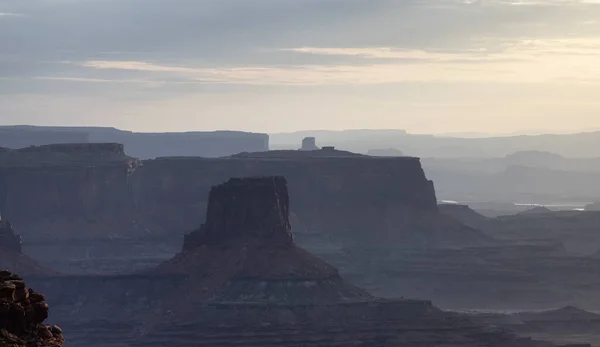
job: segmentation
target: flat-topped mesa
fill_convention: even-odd
[[[118,163],[125,162],[136,163],[137,159],[132,158],[126,155],[124,145],[119,143],[67,143],[63,144],[55,144],[35,146],[31,146],[18,149],[6,149],[0,150],[0,166],[9,167],[31,167],[65,165],[79,164],[84,165],[90,165]]]
[[[310,151],[319,150],[319,149],[316,145],[316,141],[315,137],[306,137],[302,140],[302,144],[300,150],[305,151]]]
[[[200,229],[186,236],[184,244],[184,250],[189,250],[204,244],[216,244],[223,245],[241,240],[261,241],[273,245],[292,245],[293,241],[289,219],[289,199],[286,180],[280,176],[268,177],[232,178],[227,182],[211,188],[205,222]]]
[[[0,219],[0,251],[10,251],[16,253],[22,253],[22,249],[21,238],[13,229],[11,224],[7,221]]]

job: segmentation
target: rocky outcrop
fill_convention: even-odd
[[[319,149],[316,145],[316,141],[315,137],[307,137],[302,140],[302,144],[300,150],[305,151],[310,151],[319,150]]]
[[[7,271],[2,270],[0,273],[0,346],[23,347],[59,347],[63,345],[64,339],[61,329],[56,325],[51,327],[43,324],[49,315],[49,307],[45,300],[45,296],[32,290],[27,288],[25,283],[22,278]]]
[[[231,179],[226,183],[211,188],[209,195],[209,202],[206,214],[206,221],[198,231],[187,236],[184,245],[184,250],[192,250],[204,244],[224,244],[233,240],[244,239],[259,239],[272,244],[290,246],[292,242],[291,228],[289,220],[289,199],[285,177],[273,177],[271,178],[257,178]]]
[[[188,235],[184,244],[183,251],[172,260],[160,265],[151,273],[168,274],[189,274],[195,286],[213,289],[204,291],[205,296],[196,291],[193,298],[207,300],[208,296],[214,299],[239,302],[306,303],[326,302],[369,298],[368,294],[343,282],[335,268],[296,246],[293,241],[289,219],[289,199],[286,181],[284,177],[260,177],[256,178],[235,178],[214,187],[210,191],[205,223],[200,229]]]

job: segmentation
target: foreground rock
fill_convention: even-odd
[[[57,326],[42,325],[49,315],[49,308],[46,302],[43,294],[38,293],[31,289],[27,288],[25,283],[22,278],[7,271],[3,270],[0,273],[0,346],[7,347],[59,347],[63,345],[64,339],[61,329]]]

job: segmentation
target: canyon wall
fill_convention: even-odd
[[[49,265],[65,272],[74,270],[66,262],[86,271],[114,272],[146,266],[165,260],[179,249],[183,235],[199,227],[204,221],[210,187],[224,182],[233,177],[260,176],[284,176],[289,184],[292,231],[297,234],[320,234],[334,237],[349,245],[401,248],[461,247],[476,246],[488,241],[479,232],[439,213],[433,183],[426,178],[417,157],[376,158],[330,149],[315,151],[281,151],[250,153],[220,158],[173,157],[142,161],[126,156],[122,144],[84,144],[39,146],[16,150],[0,149],[0,213],[11,222],[23,237],[24,252]],[[135,246],[136,252],[122,251]]]
[[[133,208],[131,192],[129,188],[129,177],[138,164],[137,160],[124,156],[123,145],[113,144],[75,144],[71,145],[52,145],[26,148],[19,150],[5,150],[0,153],[0,213],[16,227],[26,242],[44,242],[55,239],[75,239],[108,238],[114,235],[126,235],[135,230],[135,212]]]
[[[291,198],[293,232],[314,232],[334,234],[343,234],[360,242],[369,241],[401,240],[403,229],[422,221],[422,217],[438,215],[433,183],[426,179],[418,158],[375,158],[363,156],[306,156],[298,157],[281,155],[275,157],[251,156],[212,159],[200,158],[163,158],[145,162],[132,176],[132,187],[137,211],[150,220],[147,224],[172,232],[187,233],[203,222],[202,211],[206,208],[210,186],[224,182],[231,177],[258,176],[284,176],[288,182]]]
[[[64,240],[150,238],[176,235],[180,236],[198,227],[203,221],[210,187],[234,177],[283,175],[289,183],[293,229],[297,233],[322,233],[346,236],[357,241],[424,243],[448,241],[459,234],[475,236],[473,231],[438,213],[433,183],[426,178],[418,158],[405,157],[389,158],[376,158],[332,150],[298,155],[299,151],[267,152],[220,158],[198,158],[176,157],[142,161],[126,156],[120,144],[83,144],[79,145],[52,145],[0,152],[0,213],[13,223],[23,236],[26,243],[56,239]],[[472,241],[462,239],[455,242],[466,245]]]

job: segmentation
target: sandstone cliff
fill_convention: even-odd
[[[395,158],[377,158],[336,151],[327,154],[322,151],[277,151],[266,153],[249,153],[229,158],[213,159],[191,158],[166,158],[148,161],[133,175],[133,189],[137,207],[141,214],[148,217],[153,228],[183,232],[192,229],[203,222],[203,217],[196,212],[207,207],[206,197],[210,187],[231,177],[274,175],[284,176],[288,182],[292,198],[290,208],[297,220],[294,231],[298,233],[322,233],[339,237],[349,242],[396,247],[462,247],[479,245],[488,241],[481,233],[439,213],[433,183],[426,178],[418,158],[401,157]]]
[[[94,272],[111,273],[154,265],[169,258],[178,251],[180,238],[203,223],[208,194],[211,187],[232,177],[277,175],[286,177],[292,197],[289,208],[294,220],[294,234],[319,234],[334,238],[348,247],[419,248],[461,248],[488,244],[489,240],[479,232],[439,213],[433,183],[426,178],[417,157],[375,158],[332,149],[313,151],[278,151],[241,154],[224,158],[164,158],[140,162],[125,155],[123,146],[116,144],[74,144],[35,147],[0,151],[0,213],[11,221],[23,236],[24,252],[63,272]]]
[[[65,239],[106,238],[135,233],[136,226],[131,193],[129,186],[129,177],[138,164],[137,160],[125,156],[123,146],[118,144],[61,144],[45,146],[31,147],[18,150],[6,150],[0,153],[0,213],[12,222],[24,237],[25,242],[44,242],[54,239]]]
[[[32,290],[27,288],[25,282],[18,276],[4,270],[0,272],[0,346],[21,347],[59,347],[63,345],[64,341],[61,329],[57,326],[42,325],[49,315],[49,307],[45,300],[45,296]]]
[[[200,158],[166,158],[141,162],[124,155],[123,146],[114,144],[74,144],[45,146],[0,152],[0,212],[19,229],[26,243],[51,240],[134,239],[185,234],[203,222],[203,216],[197,212],[207,208],[207,198],[210,187],[232,177],[267,175],[280,175],[286,177],[293,197],[290,208],[298,222],[295,232],[316,232],[339,236],[347,241],[404,247],[461,247],[477,245],[488,241],[476,231],[440,214],[437,207],[433,183],[425,177],[418,158],[376,158],[332,150],[310,151],[282,151],[259,153],[246,153],[233,157],[212,159]]]

